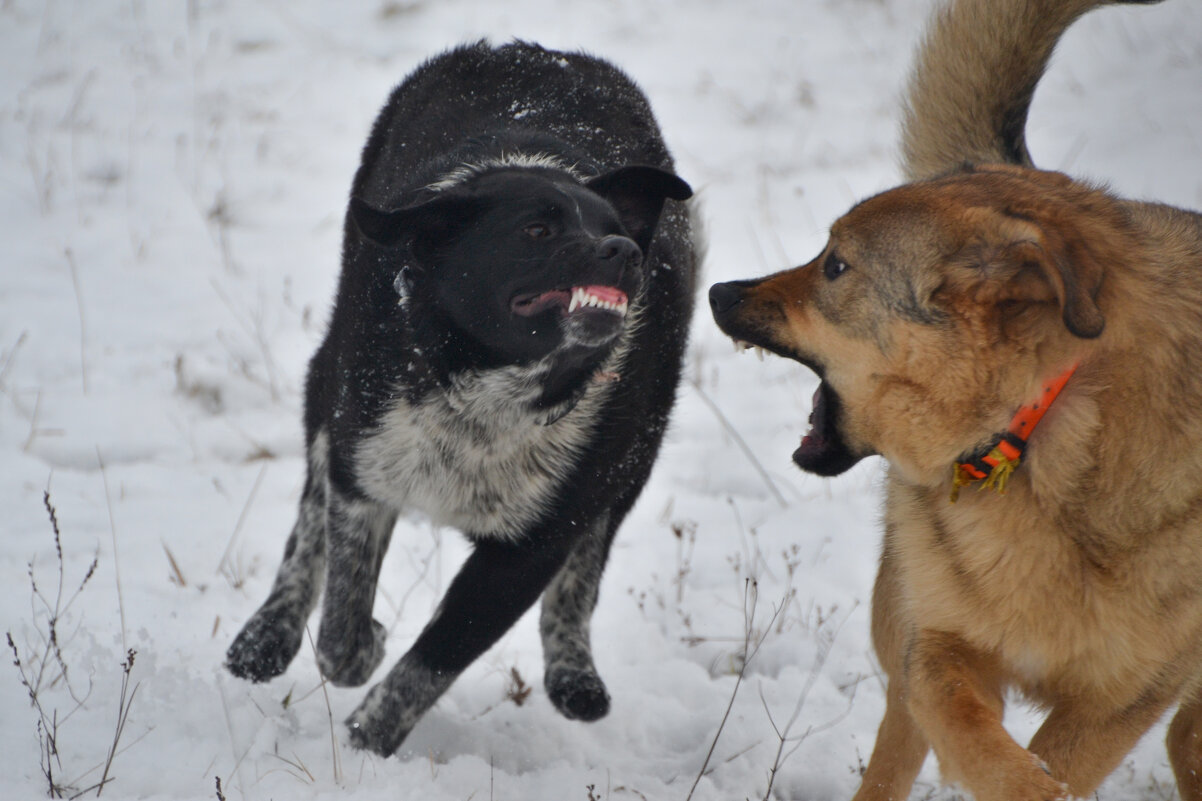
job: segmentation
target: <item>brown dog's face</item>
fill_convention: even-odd
[[[811,263],[761,279],[717,284],[710,289],[710,303],[718,326],[734,339],[804,363],[821,377],[808,430],[792,458],[805,470],[829,477],[843,472],[867,455],[880,454],[916,481],[947,474],[952,461],[1002,430],[1018,406],[1030,399],[1041,382],[1079,357],[1083,343],[1100,335],[1105,324],[1098,302],[1103,275],[1100,258],[1125,223],[1111,198],[1058,174],[1018,168],[989,167],[895,189],[860,203],[833,225],[828,245]]]

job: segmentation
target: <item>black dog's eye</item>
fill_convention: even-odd
[[[542,223],[532,223],[527,225],[523,229],[524,235],[531,239],[541,239],[550,235],[551,231],[550,227]]]
[[[825,260],[823,268],[824,276],[829,280],[833,280],[843,274],[849,269],[848,265],[833,252]]]

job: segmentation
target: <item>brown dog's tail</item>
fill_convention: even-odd
[[[919,52],[909,84],[905,107],[902,137],[903,169],[908,180],[927,178],[947,172],[967,162],[1033,166],[1024,140],[1027,114],[1037,84],[1062,33],[1077,17],[1097,6],[1109,4],[1106,0],[952,0],[933,17]],[[1156,2],[1160,0],[1124,0],[1128,2]]]

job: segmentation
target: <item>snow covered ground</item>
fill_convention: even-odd
[[[867,605],[878,545],[880,463],[872,459],[835,481],[800,474],[789,461],[807,416],[814,378],[796,364],[736,355],[701,306],[674,425],[650,483],[619,537],[592,629],[599,667],[613,694],[612,714],[591,726],[560,718],[543,694],[536,619],[530,614],[458,680],[391,759],[350,750],[340,725],[365,690],[322,688],[308,647],[282,678],[262,687],[235,681],[219,667],[229,640],[266,594],[293,517],[302,478],[300,415],[304,364],[320,338],[337,274],[340,221],[359,150],[387,90],[425,57],[466,39],[519,37],[607,56],[646,88],[682,174],[697,189],[709,243],[705,282],[764,274],[812,258],[832,221],[854,201],[894,183],[897,101],[927,0],[581,0],[410,0],[300,1],[5,0],[0,8],[0,612],[28,679],[36,685],[53,609],[65,681],[50,654],[37,697],[58,730],[53,780],[80,790],[101,781],[122,709],[127,710],[104,798],[193,799],[239,799],[576,799],[760,799],[769,791],[773,798],[843,799],[855,791],[884,703],[869,643]],[[1184,0],[1147,8],[1101,10],[1072,29],[1034,103],[1029,140],[1038,164],[1108,181],[1121,193],[1202,208],[1202,7]],[[400,523],[385,568],[375,615],[390,626],[388,665],[421,628],[466,551],[460,536],[415,520]],[[14,665],[0,672],[0,798],[31,799],[46,795],[36,713]],[[1106,801],[1175,798],[1159,730],[1150,734],[1098,793]],[[954,799],[929,760],[913,798]],[[1008,723],[1025,738],[1036,722],[1019,708]],[[758,647],[735,688],[747,632]],[[43,493],[58,512],[61,567]],[[123,661],[136,650],[122,706]]]

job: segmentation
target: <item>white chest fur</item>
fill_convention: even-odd
[[[452,526],[472,535],[514,539],[546,510],[560,484],[576,464],[581,449],[588,439],[609,386],[595,381],[569,413],[547,425],[548,412],[531,412],[529,404],[540,393],[542,366],[505,368],[461,377],[452,391],[433,395],[416,406],[400,400],[382,416],[378,430],[361,442],[356,455],[359,483],[376,501],[402,511],[417,509],[439,524]]]

